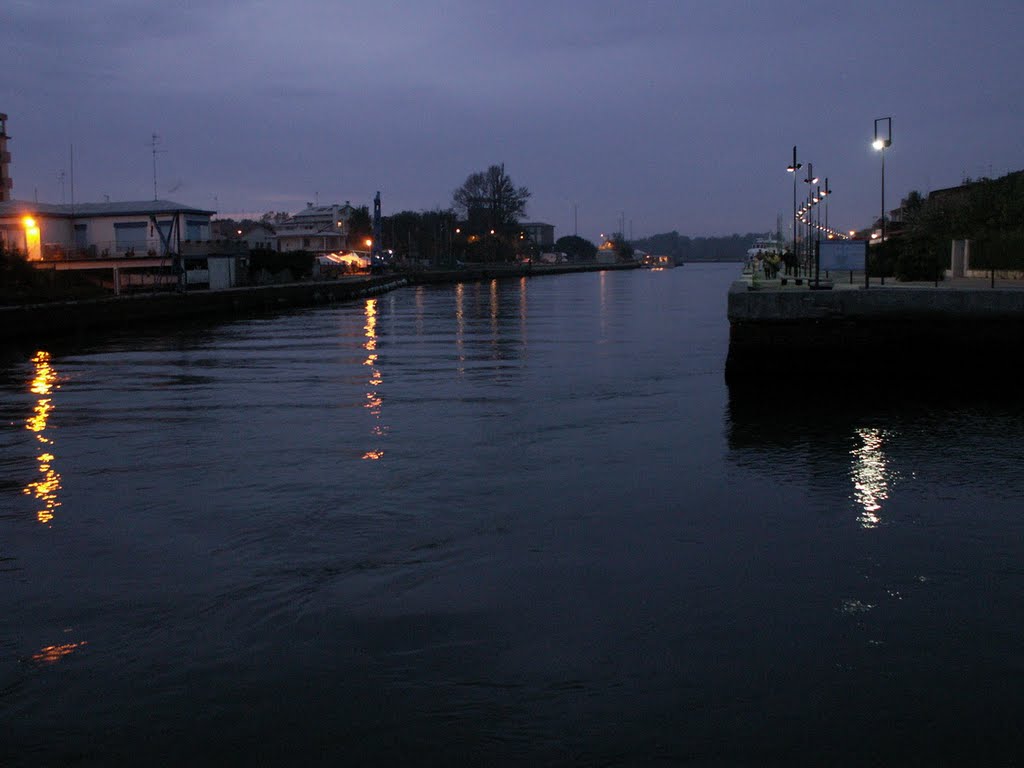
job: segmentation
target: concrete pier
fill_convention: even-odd
[[[857,285],[837,282],[832,290],[811,290],[806,286],[789,288],[778,283],[753,286],[741,279],[732,285],[728,295],[730,341],[725,375],[728,383],[770,386],[785,379],[840,381],[871,379],[883,384],[886,378],[1003,379],[1015,376],[1024,339],[1024,287],[991,287],[984,281],[943,281],[936,287],[932,284]]]

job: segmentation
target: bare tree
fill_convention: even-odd
[[[504,164],[490,166],[486,171],[470,174],[462,186],[453,192],[453,206],[469,222],[496,229],[514,226],[525,213],[526,204],[531,194],[526,187],[516,187],[505,171]]]

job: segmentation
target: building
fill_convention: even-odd
[[[264,224],[257,224],[249,228],[242,230],[241,238],[250,250],[272,250],[276,247],[275,240],[276,231],[274,228]]]
[[[211,242],[210,211],[163,200],[60,205],[11,200],[0,202],[0,246],[22,254],[38,268],[95,272],[112,271],[114,293],[120,293],[122,288],[168,286],[218,289],[236,286],[244,273],[245,253],[238,241]]]
[[[293,215],[288,221],[275,225],[276,233],[272,236],[276,250],[281,252],[298,251],[307,251],[317,254],[331,253],[348,249],[349,220],[354,210],[347,200],[345,205],[315,206],[311,203],[302,211]]]
[[[24,253],[29,261],[36,261],[143,256],[163,256],[182,252],[182,243],[198,243],[210,240],[210,218],[214,212],[164,200],[65,204],[51,204],[9,200],[0,203],[0,245]]]
[[[525,237],[543,248],[548,248],[554,245],[555,240],[554,235],[554,226],[546,223],[538,222],[527,222],[519,225],[519,229],[525,236]]]
[[[0,112],[0,202],[5,202],[11,199],[12,180],[9,171],[9,166],[11,158],[9,151],[7,149],[7,141],[9,137],[6,131],[6,125],[7,115]]]

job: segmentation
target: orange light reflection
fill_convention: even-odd
[[[56,662],[69,655],[78,649],[88,644],[85,640],[81,642],[47,646],[31,656],[31,660],[37,663],[42,663],[51,664]]]
[[[50,447],[37,456],[40,477],[26,484],[22,494],[33,496],[41,505],[36,511],[38,523],[48,524],[54,519],[54,510],[61,505],[58,494],[61,489],[61,475],[52,467],[55,459],[52,449],[53,441],[45,435],[45,431],[54,408],[50,395],[59,387],[58,376],[51,363],[51,354],[44,351],[38,351],[31,361],[35,364],[34,376],[30,384],[30,392],[40,396],[33,408],[33,415],[26,419],[26,429],[34,433],[37,441]]]
[[[370,390],[366,393],[364,406],[376,420],[380,420],[383,403],[383,398],[377,388],[383,384],[383,375],[378,367],[377,338],[377,299],[367,299],[365,307],[366,323],[364,327],[366,339],[363,345],[368,354],[363,364],[371,368],[368,380]],[[371,449],[364,452],[361,459],[374,461],[379,460],[383,457],[385,451],[377,449]],[[386,434],[388,428],[378,423],[371,428],[371,434],[380,438]]]

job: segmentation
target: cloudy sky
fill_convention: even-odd
[[[153,196],[152,133],[160,135],[155,175],[160,197],[230,214],[299,209],[307,202],[369,204],[380,189],[385,213],[449,206],[452,191],[472,172],[503,161],[513,180],[533,191],[527,218],[553,223],[558,236],[577,232],[592,240],[620,225],[636,237],[672,230],[694,235],[768,230],[791,217],[793,184],[785,169],[793,150],[833,187],[829,223],[842,228],[868,226],[880,209],[880,157],[869,148],[875,117],[892,116],[894,143],[886,153],[886,201],[894,207],[905,192],[956,185],[966,176],[1000,175],[1024,166],[1024,0],[818,2],[706,0],[445,0],[349,2],[345,0],[5,0],[1,28],[0,112],[7,112],[15,198],[52,202],[71,201],[71,147],[76,201],[149,199]]]

